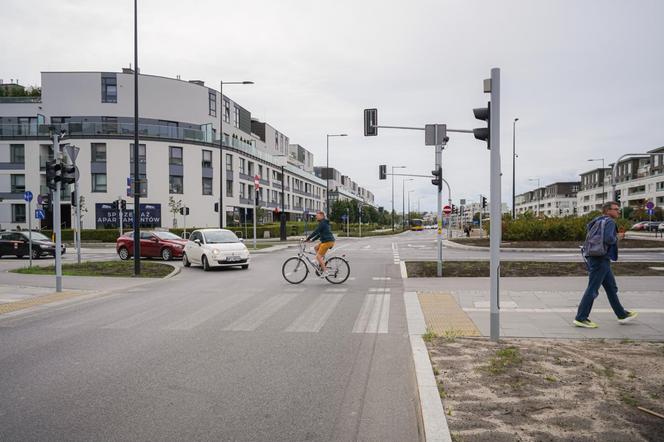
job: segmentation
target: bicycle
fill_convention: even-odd
[[[309,273],[309,265],[313,268],[316,275],[320,277],[321,271],[319,264],[313,260],[310,256],[314,256],[317,254],[306,249],[304,240],[299,243],[297,256],[287,259],[282,266],[282,274],[285,280],[292,284],[298,284],[304,281],[307,277]],[[333,284],[340,284],[346,281],[350,274],[350,267],[348,262],[343,256],[333,256],[326,260],[325,264],[329,275],[324,279]]]

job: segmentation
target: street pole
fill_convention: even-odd
[[[223,175],[224,171],[223,146],[223,121],[225,109],[223,94],[223,81],[220,81],[220,107],[219,105],[220,112],[219,127],[220,149],[219,151],[220,155],[220,159],[219,163],[220,165],[219,204],[219,228],[225,228],[225,211],[223,207],[223,188],[224,182]]]
[[[31,202],[32,198],[31,197],[28,201],[28,209],[27,213],[28,223],[29,248],[29,266],[31,269],[32,265],[32,219],[31,221],[32,215]]]
[[[283,164],[281,167],[281,202],[280,225],[280,241],[287,241],[286,223],[285,202],[285,186],[286,182],[285,171],[285,167]]]
[[[480,202],[479,221],[479,236],[480,240],[483,236],[482,227],[483,216],[484,212],[483,198],[483,195],[480,194]]]
[[[187,212],[187,208],[186,205],[183,209],[183,237],[185,238],[187,237],[186,233],[186,220]]]
[[[329,139],[330,135],[328,133],[326,136],[326,207],[325,211],[327,216],[331,215],[329,210],[330,204],[329,206],[330,201],[329,192],[329,178],[330,174],[329,165]]]
[[[500,334],[499,322],[500,318],[499,296],[500,284],[500,245],[502,237],[501,224],[501,172],[500,149],[500,69],[495,67],[491,71],[491,85],[490,92],[491,96],[490,117],[490,222],[492,227],[490,238],[490,332],[491,340],[498,341]]]
[[[438,188],[436,200],[437,204],[437,276],[442,277],[443,266],[442,239],[442,184]],[[438,140],[437,129],[436,132],[435,159],[435,166],[436,170],[440,170],[442,167],[442,151],[446,143],[445,140]],[[442,179],[442,173],[441,175],[441,181]]]
[[[359,221],[358,226],[359,230],[359,234],[358,235],[360,239],[361,237],[361,228],[362,222],[361,218],[362,212],[362,206],[360,205],[358,205],[359,209],[359,213],[358,220]]]
[[[349,217],[349,210],[347,206],[346,211],[346,215],[347,233],[347,237],[350,237]]]
[[[134,276],[139,276],[141,271],[140,260],[140,196],[141,184],[140,179],[139,136],[139,112],[138,89],[138,73],[139,69],[138,62],[137,9],[137,0],[134,0],[134,139],[133,154],[134,158],[133,171],[134,178],[133,183],[134,208],[133,221],[133,246]]]
[[[56,181],[56,188],[53,197],[53,219],[55,238],[55,262],[56,284],[56,292],[62,292],[62,276],[61,253],[61,208],[60,204],[61,183],[61,179]],[[59,138],[57,133],[54,133],[52,139],[54,156],[57,164],[62,164],[62,156],[59,145]]]
[[[123,234],[123,219],[124,213],[122,209],[122,206],[120,202],[121,198],[119,195],[118,200],[119,220],[119,228],[120,236],[124,235]]]
[[[76,229],[75,236],[76,240],[77,256],[77,263],[80,264],[81,262],[81,240],[80,236],[81,224],[81,219],[80,217],[81,213],[79,191],[79,185],[77,179],[74,184],[74,199],[76,202]]]
[[[512,218],[516,220],[515,199],[515,161],[516,157],[515,146],[515,125],[519,118],[514,118],[513,123],[513,142],[512,169],[513,173],[512,179],[513,177],[512,184]]]
[[[255,188],[255,189],[253,213],[253,248],[256,249],[256,239],[257,235],[256,222],[257,217],[256,216],[256,212],[258,204],[258,187]]]

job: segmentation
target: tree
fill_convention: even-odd
[[[82,194],[79,198],[79,206],[80,216],[81,220],[82,220],[84,216],[88,211],[85,201],[85,198]]]
[[[173,214],[173,227],[177,229],[177,219],[176,217],[178,213],[179,213],[181,208],[183,208],[183,203],[181,199],[179,200],[175,200],[171,195],[169,198],[168,204],[169,208],[169,212]]]

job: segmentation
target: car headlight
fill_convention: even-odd
[[[217,255],[219,254],[219,250],[217,249],[212,249],[212,253],[213,255]]]

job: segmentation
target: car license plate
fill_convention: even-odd
[[[238,256],[228,256],[226,259],[226,261],[235,262],[240,260],[240,257]]]

